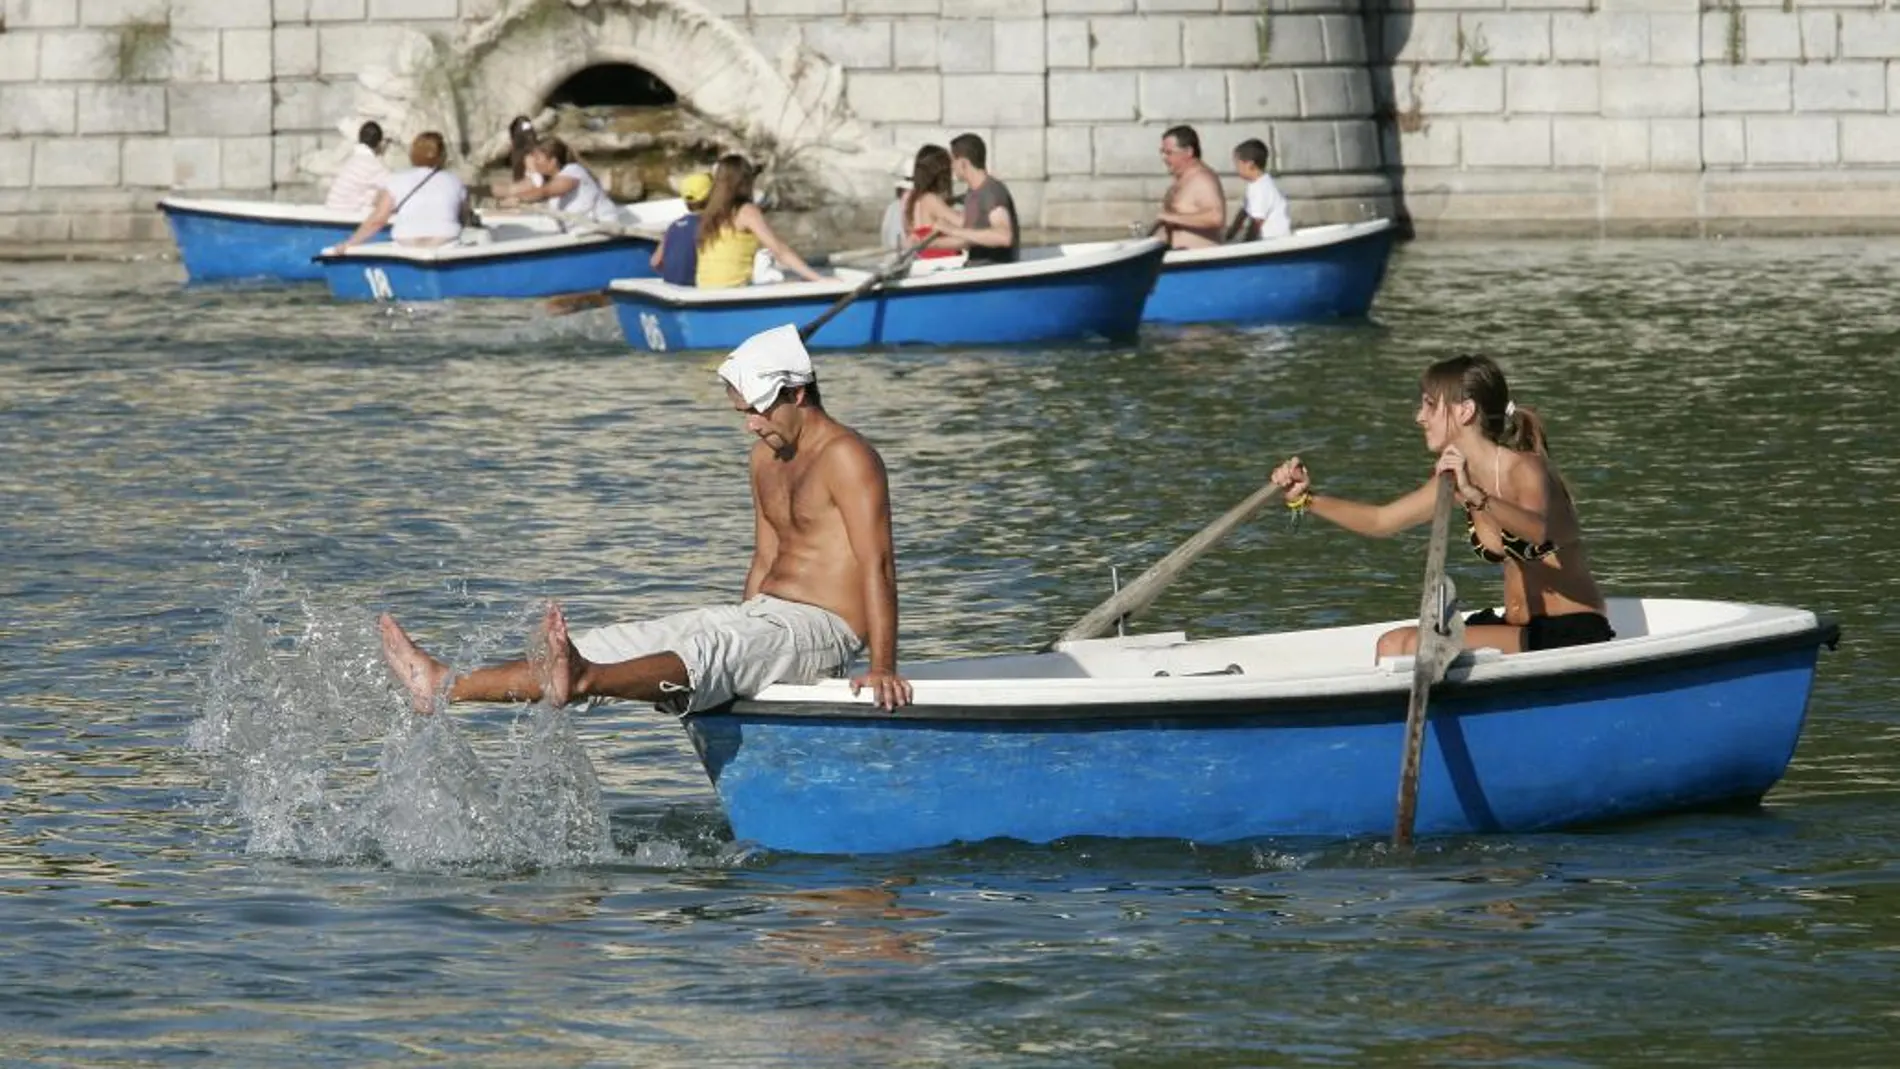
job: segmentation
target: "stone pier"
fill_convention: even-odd
[[[1421,233],[1608,234],[1900,230],[1900,13],[1885,0],[808,0],[4,0],[0,39],[0,248],[51,251],[164,240],[153,205],[162,194],[313,200],[355,122],[376,117],[399,136],[442,127],[466,154],[493,153],[508,115],[538,110],[555,86],[588,67],[625,63],[653,73],[694,110],[838,208],[872,216],[889,189],[888,174],[921,144],[973,130],[990,142],[993,169],[1011,182],[1027,224],[1108,231],[1150,217],[1167,181],[1155,150],[1166,125],[1191,122],[1223,172],[1233,143],[1262,138],[1302,224],[1403,211]]]

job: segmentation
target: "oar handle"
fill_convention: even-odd
[[[799,330],[800,341],[805,341],[857,299],[905,271],[927,245],[940,235],[933,227],[912,247],[904,252],[888,267],[861,283],[818,316]]]
[[[1091,610],[1065,631],[1044,650],[1060,642],[1096,638],[1108,633],[1119,619],[1131,616],[1147,608],[1186,568],[1237,527],[1249,520],[1267,504],[1283,494],[1283,487],[1269,482],[1153,565],[1127,586]]]

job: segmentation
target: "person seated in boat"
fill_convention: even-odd
[[[460,235],[466,210],[467,190],[460,178],[445,170],[446,142],[440,133],[426,130],[412,140],[409,154],[412,167],[391,176],[380,189],[370,215],[349,238],[336,247],[338,251],[363,243],[378,234],[386,223],[396,244],[427,247],[453,243]]]
[[[1243,242],[1288,236],[1292,231],[1288,202],[1266,170],[1269,157],[1267,146],[1258,139],[1249,139],[1236,146],[1233,156],[1236,173],[1247,182],[1241,209],[1237,211],[1225,237],[1228,242],[1239,240]]]
[[[512,199],[519,193],[538,188],[544,179],[542,175],[528,166],[527,159],[538,143],[539,137],[530,118],[524,115],[518,115],[509,122],[507,133],[510,144],[510,178],[490,183],[490,193],[498,200]]]
[[[1489,608],[1466,617],[1466,648],[1495,648],[1507,654],[1603,642],[1613,638],[1605,600],[1592,577],[1574,501],[1550,462],[1544,423],[1534,411],[1513,402],[1503,370],[1486,356],[1460,356],[1432,364],[1421,378],[1421,398],[1415,417],[1428,450],[1438,455],[1432,478],[1408,494],[1379,506],[1316,493],[1311,474],[1297,456],[1274,469],[1271,481],[1285,489],[1287,507],[1310,513],[1360,534],[1383,538],[1432,520],[1440,473],[1450,473],[1456,479],[1456,500],[1464,509],[1470,547],[1481,558],[1503,565],[1504,613]],[[1415,654],[1418,628],[1410,626],[1388,631],[1378,640],[1377,657]]]
[[[755,257],[761,247],[769,251],[778,264],[810,282],[823,278],[774,232],[753,200],[754,169],[743,156],[729,154],[718,159],[713,175],[713,187],[701,217],[697,248],[696,285],[701,288],[732,288],[752,284]]]
[[[1182,125],[1170,128],[1162,135],[1160,151],[1163,162],[1173,179],[1157,218],[1155,229],[1164,231],[1170,248],[1189,249],[1210,247],[1220,243],[1222,227],[1226,221],[1224,193],[1218,176],[1202,159],[1199,136],[1191,126]]]
[[[905,234],[904,225],[906,200],[913,185],[909,170],[901,170],[895,175],[894,197],[886,206],[880,222],[880,243],[882,247],[895,251],[903,249]]]
[[[939,240],[950,249],[968,251],[968,264],[972,266],[1017,262],[1020,249],[1020,228],[1017,210],[1007,186],[987,169],[987,149],[983,138],[973,133],[964,133],[952,139],[949,147],[954,177],[966,186],[960,224],[939,228]]]
[[[387,613],[380,620],[384,658],[417,713],[430,713],[439,696],[451,702],[542,701],[555,706],[592,696],[652,702],[665,711],[685,714],[753,695],[777,681],[807,684],[838,675],[868,649],[869,666],[849,683],[854,694],[867,688],[877,706],[891,710],[911,702],[911,685],[897,672],[898,601],[887,475],[875,447],[824,409],[814,369],[794,324],[755,334],[718,368],[728,400],[755,439],[749,457],[756,545],[744,583],[743,604],[703,608],[644,622],[612,624],[571,636],[558,606],[550,604],[533,641],[534,657],[459,673],[422,650]]]
[[[697,267],[697,245],[701,215],[712,187],[712,177],[704,172],[695,172],[684,177],[679,184],[679,191],[688,213],[670,223],[649,262],[663,281],[680,286],[694,286]]]
[[[372,210],[378,190],[391,175],[381,156],[387,143],[381,125],[374,121],[366,121],[359,127],[357,143],[333,181],[326,195],[325,207],[333,210],[354,212]]]
[[[541,183],[530,188],[517,189],[509,199],[519,203],[551,202],[550,206],[559,216],[596,223],[615,224],[620,219],[619,207],[606,192],[592,172],[577,160],[569,146],[560,137],[548,136],[540,139],[525,160],[528,170],[541,177]]]
[[[953,161],[950,152],[941,145],[927,144],[918,151],[912,165],[912,188],[904,203],[904,248],[909,249],[930,237],[930,243],[918,254],[920,258],[943,258],[961,255],[963,251],[937,242],[936,233],[962,225],[964,215],[949,203],[953,193]]]

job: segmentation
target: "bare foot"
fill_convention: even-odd
[[[379,618],[385,660],[397,681],[410,692],[413,711],[425,715],[432,714],[437,696],[449,675],[447,666],[430,656],[415,643],[387,612]]]
[[[557,603],[550,601],[541,625],[537,630],[530,658],[536,669],[543,701],[555,708],[564,707],[572,698],[581,659],[570,638],[566,621]]]

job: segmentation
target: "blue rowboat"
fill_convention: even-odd
[[[1138,331],[1142,304],[1153,284],[1165,249],[1159,241],[1146,240],[1109,243],[1071,255],[1048,254],[1014,264],[946,267],[944,261],[920,260],[910,276],[893,281],[857,299],[807,340],[812,348],[857,348],[904,345],[1008,345],[1130,337]],[[789,322],[809,322],[870,277],[871,273],[840,268],[836,276],[816,282],[779,283],[718,290],[675,286],[656,280],[616,280],[609,289],[626,340],[637,350],[731,349],[756,333]]]
[[[355,246],[340,252],[324,252],[317,257],[332,296],[343,300],[426,301],[473,298],[532,298],[600,291],[617,278],[652,276],[650,260],[660,238],[656,233],[612,232],[591,228],[552,233],[505,224],[466,232],[461,240],[449,245],[422,247],[383,242]]]
[[[1379,624],[1194,641],[1176,633],[1067,643],[1050,652],[908,664],[917,701],[893,714],[875,708],[840,681],[769,687],[755,698],[687,716],[685,724],[739,839],[786,851],[833,853],[886,852],[1002,837],[1039,843],[1072,836],[1161,837],[1218,842],[1273,836],[1354,837],[1391,833],[1413,659],[1372,660]],[[1528,832],[1760,799],[1786,770],[1805,718],[1819,647],[1838,641],[1836,624],[1793,608],[1693,600],[1615,599],[1610,606],[1616,641],[1505,657],[1490,649],[1465,653],[1433,692],[1416,812],[1420,834]]]
[[[1302,229],[1286,237],[1168,253],[1143,313],[1144,322],[1176,324],[1213,322],[1290,324],[1365,317],[1383,280],[1398,231],[1389,219]]]
[[[322,269],[310,259],[324,248],[347,239],[364,220],[366,213],[335,211],[316,205],[233,200],[198,200],[167,197],[159,201],[191,283],[251,281],[260,282],[320,281]]]
[[[323,280],[323,269],[312,257],[350,237],[367,214],[332,210],[319,205],[237,200],[204,200],[167,197],[159,201],[191,283],[248,282],[311,282]],[[683,201],[676,198],[621,206],[618,226],[645,230],[662,228],[684,211]],[[559,233],[563,223],[551,215],[523,212],[488,212],[483,215],[492,227],[543,233]]]

